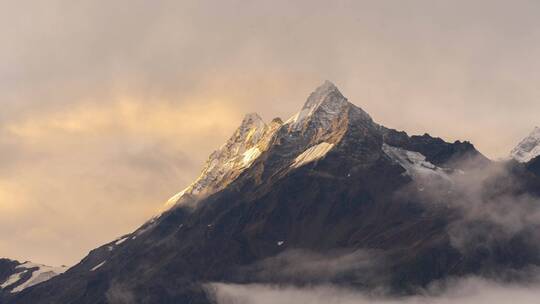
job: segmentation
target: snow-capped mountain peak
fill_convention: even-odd
[[[224,188],[238,177],[244,170],[248,168],[265,152],[275,143],[282,146],[284,154],[291,155],[296,153],[299,158],[301,153],[324,142],[331,148],[340,139],[347,129],[351,115],[356,120],[368,121],[371,126],[372,121],[369,115],[361,109],[348,102],[335,85],[329,81],[324,81],[308,98],[300,111],[284,123],[278,117],[267,125],[258,114],[254,113],[247,114],[239,127],[224,145],[211,154],[201,174],[191,185],[168,200],[164,208],[166,210],[182,201],[196,200]],[[273,139],[276,134],[278,139]]]
[[[199,177],[189,186],[168,200],[165,206],[165,210],[169,209],[184,198],[189,197],[211,194],[225,187],[253,163],[262,153],[266,148],[272,135],[281,125],[281,120],[275,119],[268,126],[257,113],[248,113],[243,119],[241,124],[225,144],[211,154],[205,165],[203,170]]]
[[[320,127],[328,127],[329,124],[346,109],[349,103],[336,86],[329,81],[326,81],[316,89],[308,98],[301,111],[292,116],[286,123],[291,131],[299,131],[306,127],[312,120],[316,120]]]
[[[516,146],[511,152],[511,157],[517,161],[524,163],[528,162],[538,156],[540,156],[540,127],[535,127],[533,131]]]
[[[238,141],[248,145],[251,145],[259,141],[264,134],[266,127],[265,123],[260,116],[256,113],[250,113],[246,114],[240,126],[233,137]],[[239,145],[240,148],[243,145]]]
[[[318,87],[316,89],[313,93],[311,93],[306,102],[303,108],[314,108],[325,102],[347,101],[346,100],[337,87],[330,81],[326,80],[325,82]],[[340,99],[329,99],[331,94],[335,94]]]

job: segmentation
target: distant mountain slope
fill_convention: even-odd
[[[535,127],[533,131],[518,144],[511,152],[511,157],[519,162],[525,163],[530,161],[540,155],[540,127]]]
[[[6,259],[0,259],[0,299],[2,294],[12,294],[20,292],[30,287],[46,281],[66,271],[67,267],[64,266],[60,267],[54,267],[28,262],[21,263],[17,261]]]
[[[284,123],[279,118],[266,125],[256,114],[249,114],[227,143],[211,155],[200,177],[189,187],[172,198],[161,215],[150,220],[134,232],[91,251],[81,262],[62,275],[13,295],[7,303],[210,303],[207,282],[292,284],[299,285],[328,283],[358,289],[385,289],[397,295],[409,294],[439,279],[471,275],[492,276],[521,280],[531,267],[540,265],[538,227],[539,177],[517,162],[495,163],[488,160],[468,142],[448,142],[428,135],[412,136],[379,125],[363,110],[349,102],[331,82],[325,82],[310,95],[300,111]]]

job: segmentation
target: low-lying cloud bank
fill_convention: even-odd
[[[331,285],[324,285],[308,287],[300,287],[253,284],[245,285],[214,283],[207,285],[207,292],[215,304],[269,304],[273,303],[290,304],[306,303],[317,304],[427,304],[480,304],[484,303],[495,304],[512,303],[529,304],[538,303],[540,296],[540,285],[521,285],[503,284],[476,277],[470,277],[464,279],[447,281],[443,283],[434,284],[416,296],[402,297],[375,296],[355,290],[342,288]]]

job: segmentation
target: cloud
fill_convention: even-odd
[[[376,250],[336,250],[324,253],[317,253],[300,249],[288,250],[277,255],[263,260],[253,265],[242,268],[239,272],[249,278],[248,280],[253,280],[265,282],[277,282],[284,283],[288,282],[300,284],[312,284],[316,283],[344,281],[373,286],[383,286],[386,282],[385,269],[385,262],[381,253]]]
[[[332,285],[324,285],[305,287],[262,285],[240,285],[216,283],[207,286],[207,292],[216,304],[261,304],[280,303],[284,304],[293,303],[309,303],[316,304],[320,303],[351,304],[434,304],[479,304],[483,303],[498,304],[517,302],[527,304],[537,303],[540,292],[540,285],[523,285],[503,284],[474,277],[449,281],[438,285],[434,285],[417,296],[399,297],[371,295],[358,290],[347,289]]]
[[[132,290],[128,288],[123,285],[116,282],[112,282],[109,288],[106,293],[106,297],[109,304],[126,304],[135,303],[136,298]]]
[[[2,255],[22,259],[36,260],[43,263],[65,264],[77,262],[89,249],[134,229],[154,214],[169,197],[196,177],[201,165],[211,150],[215,148],[213,143],[235,128],[237,117],[227,109],[219,105],[174,107],[165,102],[155,102],[152,106],[140,101],[121,100],[106,107],[93,104],[82,104],[46,115],[0,125],[0,145],[2,170],[0,170],[0,238],[8,245],[2,248]]]
[[[493,250],[502,244],[509,244],[513,241],[517,241],[536,253],[540,252],[538,245],[540,241],[540,198],[534,192],[535,190],[530,178],[517,163],[510,161],[493,162],[487,165],[477,165],[481,162],[473,160],[460,161],[456,159],[452,166],[463,169],[455,170],[448,174],[448,179],[434,180],[428,180],[416,179],[400,191],[396,195],[405,199],[411,199],[420,202],[429,210],[436,210],[446,212],[448,220],[447,231],[453,247],[459,249],[463,254],[468,254],[479,249]]]
[[[287,1],[248,3],[238,0],[226,3],[159,0],[150,4],[145,1],[78,1],[52,0],[45,4],[35,0],[2,4],[0,11],[2,34],[6,42],[0,53],[0,98],[3,104],[2,119],[11,120],[38,112],[67,107],[89,99],[106,106],[114,95],[123,94],[133,97],[169,99],[183,105],[190,102],[186,96],[224,96],[233,98],[234,110],[244,112],[261,111],[269,117],[291,115],[314,86],[327,78],[340,85],[351,100],[364,107],[383,123],[414,132],[429,132],[452,139],[471,139],[490,155],[502,156],[536,123],[538,68],[540,61],[528,56],[540,47],[537,43],[540,33],[536,30],[538,2],[524,0],[515,2],[479,0],[456,4],[417,0],[405,5],[387,1],[340,1],[336,4],[323,1],[301,1],[293,5]],[[483,136],[494,129],[498,130],[498,137]]]

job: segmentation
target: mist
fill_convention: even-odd
[[[428,289],[422,291],[420,295],[404,297],[375,296],[350,289],[346,289],[331,285],[315,286],[300,288],[289,286],[255,285],[212,284],[207,287],[210,297],[218,304],[268,304],[272,303],[295,304],[299,303],[326,304],[418,304],[498,304],[516,303],[531,304],[537,303],[540,296],[540,285],[516,285],[502,284],[475,277],[435,284]]]
[[[433,179],[416,178],[395,196],[417,200],[428,210],[446,210],[451,214],[450,221],[447,226],[447,233],[450,237],[453,247],[465,253],[481,248],[490,250],[502,243],[514,240],[519,240],[527,243],[536,254],[540,255],[540,249],[537,245],[540,241],[540,199],[537,180],[520,164],[512,160],[492,162],[486,162],[477,158],[463,160],[456,160],[448,165],[456,169],[445,169],[448,173],[447,178]],[[530,180],[537,181],[532,184]]]

